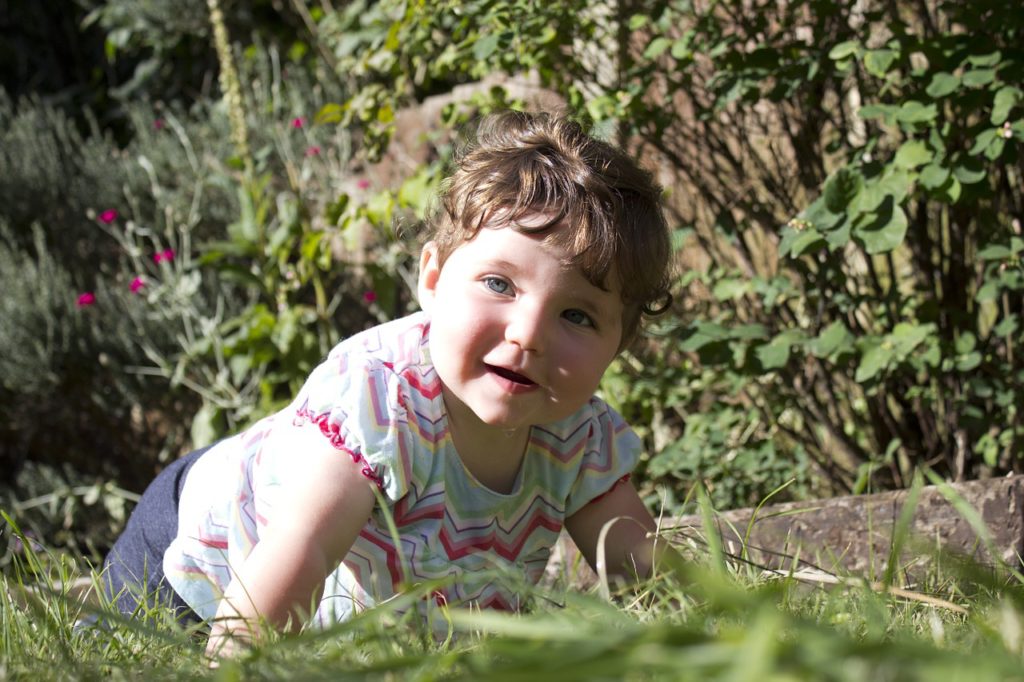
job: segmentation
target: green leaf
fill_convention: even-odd
[[[1006,246],[999,244],[993,244],[987,246],[979,251],[977,257],[982,260],[1003,260],[1012,256],[1013,252]]]
[[[1006,86],[997,91],[994,97],[993,108],[990,120],[993,125],[1000,126],[1007,120],[1012,109],[1020,99],[1021,95],[1021,90],[1013,86]]]
[[[227,232],[232,241],[240,245],[248,246],[257,244],[260,232],[257,216],[258,212],[253,203],[252,198],[245,190],[240,188],[238,192],[240,211],[239,219],[228,225]]]
[[[886,125],[891,125],[896,118],[896,112],[900,110],[894,104],[868,104],[857,110],[857,116],[867,121],[874,119],[882,119]]]
[[[345,109],[343,106],[335,103],[327,103],[315,114],[314,121],[315,124],[338,123],[342,120]]]
[[[982,356],[979,352],[975,351],[956,359],[956,370],[963,372],[968,372],[976,368],[981,364]]]
[[[851,223],[844,219],[839,226],[826,233],[825,240],[831,251],[835,251],[845,246],[850,241],[851,231]]]
[[[820,358],[826,358],[838,353],[852,348],[853,337],[842,322],[835,321],[824,329],[819,336],[812,340],[810,347],[812,354]]]
[[[390,26],[385,38],[384,45],[386,52],[393,53],[399,49],[401,43],[400,40],[399,35],[402,29],[402,23],[399,21],[394,21]]]
[[[879,78],[883,79],[898,56],[898,52],[887,49],[879,49],[877,50],[868,50],[865,54],[863,60],[865,68],[869,73]]]
[[[801,214],[799,217],[807,223],[806,227],[813,228],[822,232],[834,229],[844,220],[844,212],[832,212],[828,206],[824,194],[812,202]]]
[[[909,123],[925,123],[933,121],[937,116],[937,108],[935,104],[924,104],[915,100],[910,100],[902,104],[896,114],[896,119],[902,122]]]
[[[1016,333],[1019,327],[1019,318],[1017,314],[1011,314],[999,322],[1000,323],[993,328],[993,333],[999,337],[1004,338]]]
[[[748,323],[733,327],[730,331],[730,338],[744,340],[754,340],[767,338],[768,330],[763,324],[757,323]]]
[[[857,53],[860,48],[860,43],[856,40],[850,40],[848,41],[842,42],[832,47],[828,54],[829,59],[836,61],[846,58]]]
[[[271,233],[267,241],[265,250],[268,255],[277,256],[283,259],[287,258],[288,254],[291,250],[291,239],[293,232],[294,222],[282,222]]]
[[[857,206],[857,212],[874,212],[888,198],[892,198],[893,194],[885,185],[882,178],[874,178],[866,182],[863,190],[859,196]]]
[[[874,215],[874,220],[868,224],[854,231],[855,236],[861,240],[867,253],[872,254],[884,253],[892,250],[902,244],[908,228],[908,222],[906,216],[901,207],[896,205],[891,197],[885,200]]]
[[[909,140],[903,144],[897,152],[895,156],[894,162],[897,167],[909,169],[913,169],[930,162],[934,156],[934,152],[921,140]]]
[[[980,452],[986,465],[990,467],[994,467],[998,465],[999,451],[999,447],[994,437],[988,433],[984,433],[974,445],[975,452]]]
[[[781,332],[768,343],[758,347],[755,353],[764,370],[776,369],[785,366],[789,359],[792,347],[805,340],[806,336],[802,330],[796,329],[792,329]]]
[[[770,343],[758,347],[755,352],[758,359],[764,370],[768,371],[782,367],[788,362],[790,352],[790,348],[789,344],[780,344]]]
[[[717,300],[722,301],[738,299],[750,291],[750,281],[738,278],[727,278],[716,283],[712,291],[713,295]]]
[[[946,192],[946,196],[949,202],[955,204],[961,195],[962,189],[961,183],[959,181],[955,176],[951,176],[947,184]]]
[[[954,167],[953,172],[955,178],[964,184],[974,184],[983,180],[986,176],[986,171],[981,161],[968,157]]]
[[[882,176],[878,181],[879,189],[892,196],[893,200],[896,204],[901,204],[908,194],[910,190],[912,182],[912,178],[908,172],[891,164],[885,170]]]
[[[306,233],[303,237],[300,249],[300,253],[303,261],[310,262],[314,262],[327,235],[325,231],[314,231]]]
[[[995,161],[1001,156],[1005,147],[1006,140],[1002,136],[998,136],[993,141],[986,149],[984,153],[984,156],[991,161]]]
[[[973,69],[963,74],[962,79],[963,86],[972,87],[981,87],[992,83],[995,79],[995,69]]]
[[[500,36],[496,33],[489,33],[479,38],[473,45],[473,52],[474,58],[478,61],[487,61],[496,51],[500,43]]]
[[[858,111],[858,115],[863,119],[883,118],[887,121],[891,120],[898,109],[893,105],[873,104],[861,107]]]
[[[934,74],[930,83],[926,90],[927,94],[934,98],[942,98],[956,90],[960,85],[960,77],[946,72],[939,72]]]
[[[947,167],[932,163],[924,168],[921,172],[919,178],[919,183],[925,188],[931,190],[937,189],[944,185],[950,176],[951,172]]]
[[[635,14],[630,17],[628,25],[631,31],[635,31],[645,26],[649,23],[649,17],[645,14]]]
[[[664,36],[660,36],[651,41],[651,42],[643,53],[644,58],[649,59],[654,59],[662,54],[672,46],[672,41]]]
[[[919,323],[901,322],[896,325],[888,338],[892,345],[894,353],[901,360],[908,355],[931,335],[935,333],[936,327],[934,323]]]
[[[968,153],[972,155],[977,155],[987,150],[992,142],[1001,131],[997,127],[980,132]]]
[[[998,296],[1000,292],[1000,286],[998,281],[989,280],[980,288],[975,296],[975,300],[980,303],[995,300]]]
[[[990,67],[996,65],[1002,58],[1001,52],[996,51],[983,55],[971,55],[967,57],[967,61],[974,66]]]
[[[692,44],[692,36],[689,32],[688,34],[674,42],[671,49],[671,56],[677,60],[687,60],[691,59],[693,55]]]
[[[395,201],[391,191],[382,191],[372,196],[366,204],[366,215],[377,228],[384,227],[390,224]]]
[[[862,357],[855,374],[855,381],[859,383],[865,382],[873,378],[889,366],[893,356],[892,348],[883,343],[879,343],[866,351]]]
[[[1024,270],[1018,267],[1013,267],[1001,271],[999,275],[999,281],[1001,288],[1008,291],[1015,292],[1021,291],[1024,287]]]
[[[788,256],[796,258],[816,244],[823,243],[822,235],[816,230],[812,228],[807,228],[803,230],[798,230],[791,228],[787,228],[779,245],[779,256],[782,257]]]
[[[845,211],[852,201],[857,197],[863,185],[863,178],[860,173],[848,167],[841,167],[826,180],[823,193],[826,207],[831,213],[840,214]]]
[[[413,208],[419,214],[424,213],[434,194],[434,183],[436,179],[426,167],[419,172],[405,180],[399,189],[397,199],[400,206]]]
[[[729,330],[720,324],[700,321],[690,326],[693,331],[680,345],[680,349],[686,352],[691,352],[696,351],[711,343],[727,340],[730,338]]]
[[[971,331],[965,331],[955,340],[954,347],[957,354],[961,355],[974,351],[977,345],[977,338]]]

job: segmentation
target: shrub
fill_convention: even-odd
[[[12,485],[26,459],[53,466],[65,464],[85,474],[115,478],[137,489],[153,476],[161,451],[165,458],[181,446],[181,419],[192,410],[188,397],[168,391],[166,384],[157,386],[135,371],[142,358],[138,343],[139,334],[155,346],[168,348],[173,340],[159,321],[146,317],[128,289],[102,283],[89,290],[75,284],[73,275],[47,248],[40,225],[33,225],[33,248],[22,250],[5,224],[0,224],[0,285],[6,293],[0,304],[0,404],[6,420],[0,433],[0,454],[5,486]]]
[[[971,5],[802,1],[785,4],[636,2],[607,7],[578,2],[537,4],[515,0],[453,1],[425,6],[383,2],[359,17],[341,13],[323,17],[324,37],[342,58],[355,92],[336,109],[345,123],[366,122],[368,150],[382,149],[393,125],[393,111],[438,86],[491,74],[530,71],[568,103],[658,169],[677,225],[681,271],[679,306],[634,353],[616,365],[605,385],[617,404],[644,432],[652,451],[648,473],[681,495],[698,476],[713,486],[717,505],[749,504],[795,477],[795,491],[856,491],[905,483],[914,470],[927,465],[954,479],[1018,470],[1020,350],[1015,349],[1020,319],[1019,235],[1021,107],[1019,41],[1024,11],[992,2]]]

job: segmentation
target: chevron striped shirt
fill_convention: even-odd
[[[259,540],[282,486],[302,464],[302,441],[325,437],[342,453],[363,465],[363,473],[377,483],[387,504],[378,505],[344,560],[328,578],[314,622],[328,626],[398,594],[407,586],[427,583],[433,602],[503,609],[519,608],[519,587],[539,581],[565,518],[611,489],[636,466],[641,441],[616,412],[596,396],[566,420],[532,427],[526,454],[512,493],[498,494],[476,481],[461,463],[449,431],[439,381],[428,354],[429,320],[418,312],[351,337],[334,348],[288,407],[213,447],[200,458],[189,473],[180,504],[178,535],[164,555],[164,571],[171,585],[202,618],[212,618],[233,573]],[[389,520],[398,531],[395,539],[389,529]]]

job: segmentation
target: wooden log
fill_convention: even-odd
[[[910,491],[896,491],[763,506],[760,510],[744,509],[715,513],[714,524],[726,552],[758,566],[779,570],[819,569],[829,573],[877,578],[886,570],[895,529]],[[922,575],[938,552],[956,554],[988,567],[997,563],[986,548],[986,542],[950,500],[951,494],[977,513],[996,557],[1010,566],[1020,568],[1024,550],[1024,475],[949,485],[945,493],[937,485],[922,488],[896,568],[901,582],[907,583]],[[564,533],[549,562],[547,580],[563,580],[579,588],[593,585],[596,578]],[[706,539],[700,515],[661,519],[660,526],[668,539],[695,547],[699,553]]]
[[[877,576],[886,570],[896,526],[909,494],[906,489],[872,494],[765,506],[755,513],[754,509],[741,509],[716,515],[715,523],[726,551],[768,568],[785,569],[813,566],[829,572]],[[937,486],[923,487],[909,526],[909,537],[899,557],[898,570],[916,573],[936,551],[955,554],[989,566],[997,563],[985,547],[988,541],[998,559],[1016,568],[1024,555],[1024,475],[949,485],[945,492]],[[686,516],[662,524],[670,533],[703,533],[701,519],[696,516]],[[988,536],[987,540],[979,535],[950,499],[957,499],[976,512]]]

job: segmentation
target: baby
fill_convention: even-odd
[[[179,610],[183,617],[212,621],[208,652],[221,655],[258,634],[259,627],[295,628],[310,620],[326,626],[398,594],[405,586],[441,578],[435,602],[507,609],[518,607],[516,588],[495,576],[511,571],[536,584],[563,526],[592,566],[597,561],[599,535],[608,524],[603,556],[610,574],[645,576],[653,563],[655,523],[629,480],[642,444],[622,418],[595,394],[606,367],[638,334],[641,317],[667,303],[670,247],[658,186],[622,152],[587,135],[576,123],[553,115],[509,112],[484,118],[473,141],[458,156],[420,258],[418,296],[422,311],[353,336],[335,347],[288,407],[204,451],[192,453],[165,469],[147,490],[105,564],[108,586],[127,614],[137,607],[138,583]]]

